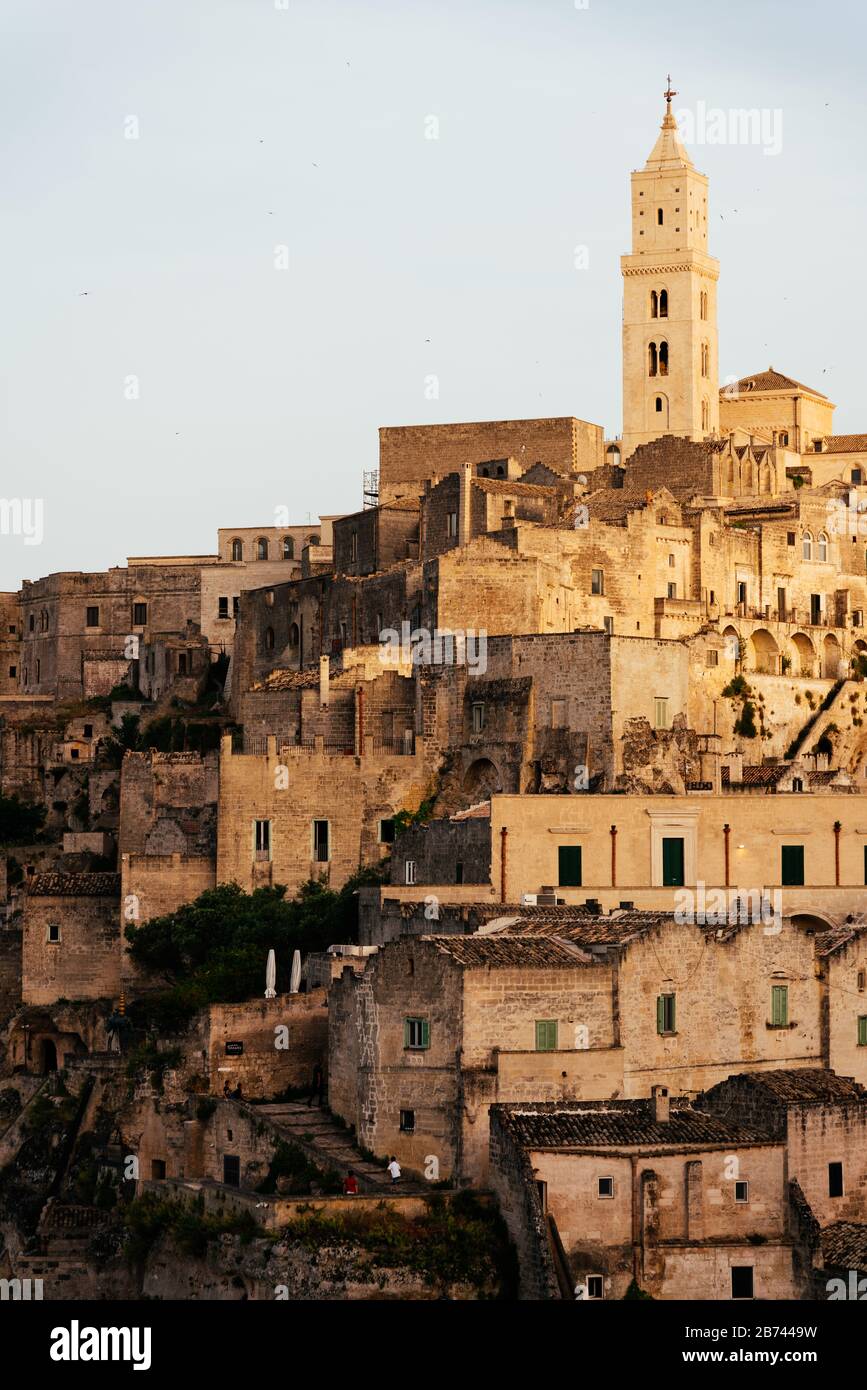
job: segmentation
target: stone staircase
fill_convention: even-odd
[[[362,1156],[349,1134],[329,1113],[314,1105],[308,1106],[304,1101],[288,1101],[245,1106],[250,1115],[267,1120],[277,1136],[296,1145],[314,1162],[321,1167],[336,1169],[343,1177],[350,1172],[355,1174],[361,1192],[430,1193],[428,1183],[405,1176],[394,1186],[385,1167]]]

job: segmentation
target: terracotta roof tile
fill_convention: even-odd
[[[471,935],[463,936],[427,936],[422,939],[433,943],[442,954],[451,956],[456,963],[466,968],[574,968],[592,963],[590,956],[566,942],[507,935],[492,934],[488,936]]]
[[[687,1100],[671,1098],[669,1121],[655,1120],[652,1101],[638,1100],[500,1105],[491,1107],[518,1143],[527,1148],[594,1148],[611,1146],[752,1144],[772,1142],[768,1131],[760,1128],[747,1128],[715,1115],[693,1109]]]
[[[840,1076],[829,1070],[806,1068],[789,1070],[777,1069],[760,1072],[738,1073],[738,1079],[748,1083],[754,1088],[766,1091],[770,1099],[785,1106],[792,1105],[867,1102],[867,1090],[852,1078]]]
[[[449,819],[452,821],[463,821],[473,819],[490,819],[491,811],[491,804],[489,800],[476,803],[467,808],[452,815]]]
[[[867,451],[867,434],[846,434],[842,435],[832,435],[825,438],[823,452],[839,453],[862,452]]]
[[[121,877],[119,873],[99,872],[74,874],[66,873],[45,873],[33,875],[27,882],[27,895],[32,896],[119,897],[121,889]]]
[[[863,1273],[867,1272],[867,1224],[848,1222],[837,1222],[821,1230],[821,1252],[825,1265]]]
[[[758,391],[782,391],[801,390],[824,399],[828,399],[823,394],[769,367],[768,370],[739,379],[735,384],[722,388],[720,392],[721,397],[735,397]]]

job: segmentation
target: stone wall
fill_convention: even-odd
[[[455,472],[467,461],[476,463],[494,459],[517,458],[527,469],[539,462],[561,475],[581,474],[599,466],[603,463],[603,432],[601,427],[569,417],[532,420],[483,422],[384,428],[380,428],[380,498],[419,494],[425,480]]]
[[[24,903],[22,1001],[29,1004],[49,1004],[59,999],[79,1000],[118,997],[121,980],[120,918],[120,875],[99,873],[87,875],[40,875],[31,880]],[[49,928],[53,923],[60,928],[60,941],[49,941]],[[46,891],[55,879],[55,891]]]
[[[545,1301],[560,1298],[560,1293],[549,1241],[545,1215],[531,1164],[524,1149],[515,1143],[502,1123],[496,1106],[491,1112],[490,1143],[490,1186],[498,1201],[499,1208],[518,1258],[520,1300]]]
[[[230,739],[224,739],[221,753],[217,882],[237,882],[247,891],[265,883],[286,884],[291,896],[309,879],[324,875],[330,887],[338,890],[362,865],[380,862],[390,847],[380,841],[380,821],[393,818],[400,809],[415,810],[430,790],[430,777],[423,748],[410,756],[371,752],[362,758],[308,748],[284,748],[279,756],[273,743],[265,756],[232,754]],[[257,857],[254,842],[254,822],[270,821],[270,852]],[[328,858],[319,860],[315,854],[314,820],[328,823]]]
[[[127,753],[122,765],[119,846],[120,854],[213,856],[216,849],[216,818],[218,783],[218,762],[216,753],[202,755],[188,752],[162,753],[151,750],[143,753]]]
[[[326,1069],[328,1049],[328,1017],[325,989],[318,989],[306,994],[283,995],[271,1000],[253,1000],[238,1004],[210,1005],[207,1041],[211,1091],[219,1096],[227,1081],[232,1089],[240,1083],[246,1099],[270,1099],[287,1089],[309,1085],[317,1061]],[[230,1044],[243,1044],[241,1055]]]

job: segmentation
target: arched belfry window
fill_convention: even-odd
[[[709,403],[706,397],[702,399],[701,414],[701,426],[703,431],[707,431],[709,428]]]
[[[820,533],[818,540],[818,560],[821,562],[827,562],[828,558],[828,536],[824,533]]]
[[[659,346],[659,374],[665,377],[668,373],[669,362],[668,347],[667,342],[662,342]]]
[[[239,539],[234,539],[232,542],[231,553],[233,561],[243,561],[243,542]]]
[[[657,413],[663,413],[663,402],[662,397],[658,396],[657,395],[655,403],[655,409]]]
[[[651,318],[656,319],[658,316],[658,296],[657,291],[653,290],[650,293],[650,314]]]
[[[659,318],[668,318],[668,297],[667,290],[664,289],[659,292]]]
[[[658,370],[658,355],[656,342],[650,342],[648,350],[648,374],[652,377],[656,377]]]
[[[812,534],[808,531],[804,531],[802,539],[802,558],[808,561],[812,560],[812,555],[813,541]]]
[[[283,558],[286,559],[294,559],[294,540],[290,535],[283,538],[282,544]]]
[[[708,312],[708,298],[706,290],[700,293],[700,318],[703,320],[707,320]]]
[[[707,342],[701,343],[701,375],[705,378],[709,376],[709,346]]]
[[[268,542],[266,538],[259,538],[257,542],[257,560],[268,560]]]

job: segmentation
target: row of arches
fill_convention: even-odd
[[[794,633],[782,647],[769,630],[764,628],[755,629],[743,643],[736,629],[730,625],[724,629],[723,635],[732,653],[740,657],[743,651],[743,669],[761,674],[784,674],[784,669],[801,678],[816,678],[837,679],[846,673],[842,667],[847,666],[840,643],[834,633],[828,633],[820,643],[803,632]],[[854,653],[867,655],[867,641],[859,639],[854,645]]]
[[[827,533],[820,532],[816,540],[814,556],[814,539],[811,531],[805,530],[802,535],[802,558],[807,561],[815,559],[819,562],[827,562],[829,555],[829,543]]]
[[[667,289],[663,288],[658,290],[654,289],[650,291],[650,319],[668,318],[669,314],[669,298]],[[708,317],[708,291],[702,290],[699,295],[699,314],[701,320],[706,321]]]
[[[276,544],[278,557],[287,560],[295,559],[295,539],[291,536],[283,536]],[[268,560],[270,556],[270,548],[271,544],[267,537],[259,537],[253,543],[255,560]],[[245,560],[245,549],[244,542],[239,538],[234,538],[231,543],[231,559],[236,562]],[[309,535],[306,540],[306,545],[316,545],[320,542],[317,535]]]
[[[648,373],[649,377],[664,376],[669,375],[669,346],[667,341],[663,340],[658,343],[652,340],[648,345]],[[710,378],[710,345],[705,341],[700,344],[700,370],[702,378]]]
[[[648,373],[650,377],[667,376],[669,365],[669,351],[667,342],[663,341],[658,344],[654,341],[648,344]]]
[[[776,470],[770,462],[757,460],[747,456],[739,463],[734,454],[729,454],[723,461],[721,468],[721,492],[725,495],[735,496],[760,494],[771,495],[777,492],[777,479]]]

